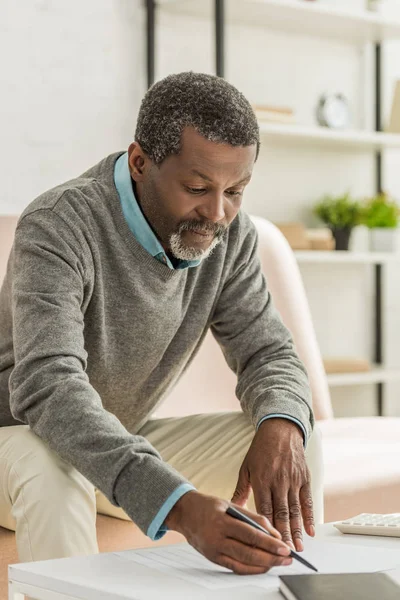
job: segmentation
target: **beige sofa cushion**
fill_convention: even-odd
[[[345,418],[329,420],[319,422],[323,440],[325,475],[325,521],[339,520],[365,512],[388,513],[400,511],[400,418],[392,417],[381,418],[377,417],[361,417],[359,418]]]

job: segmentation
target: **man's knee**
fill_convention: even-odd
[[[55,453],[27,426],[17,426],[13,427],[0,428],[0,461],[1,477],[4,483],[2,487],[2,497],[0,501],[0,524],[11,529],[15,529],[15,522],[18,517],[19,500],[23,494],[24,500],[24,508],[39,506],[44,516],[56,512],[60,513],[68,506],[75,505],[83,500],[95,507],[95,498],[93,485],[80,473],[73,467],[65,462]]]
[[[201,492],[229,500],[235,490],[239,469],[254,436],[254,429],[247,417],[242,412],[231,412],[229,413],[216,413],[205,415],[197,415],[191,418],[186,418],[184,422],[186,429],[190,429],[191,442],[183,448],[179,438],[173,455],[168,457],[168,462],[184,475]]]

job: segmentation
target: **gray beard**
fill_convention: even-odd
[[[218,244],[222,241],[222,237],[215,236],[208,248],[204,250],[188,246],[183,243],[181,232],[175,232],[169,236],[169,242],[170,250],[174,257],[181,260],[191,261],[194,260],[202,260],[208,257],[213,251]]]

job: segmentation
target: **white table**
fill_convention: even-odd
[[[62,562],[64,567],[63,572],[68,572],[68,578],[52,578],[52,561],[46,561],[13,565],[9,566],[9,600],[23,600],[25,595],[38,600],[112,600],[116,598],[129,597],[119,595],[116,588],[113,592],[103,590],[101,583],[102,573],[107,572],[107,561],[113,560],[113,573],[115,573],[117,559],[114,553],[83,557],[80,561],[88,561],[88,579],[95,573],[99,586],[95,592],[85,589],[80,583],[80,592],[76,587],[71,592],[71,583],[74,579],[74,568],[78,574],[79,559],[63,559],[57,562]],[[392,538],[344,535],[339,532],[330,524],[324,524],[316,527],[316,537],[321,540],[342,544],[369,546],[378,546],[393,550],[399,550],[399,565],[400,563],[400,538]],[[196,594],[190,594],[192,600],[203,598],[218,598],[218,600],[243,600],[243,590],[227,589],[213,593],[205,594],[204,590]],[[276,591],[267,592],[253,586],[245,596],[254,600],[268,597],[271,600],[282,600],[282,596]],[[162,598],[174,597],[173,591],[163,582],[160,586],[160,592],[153,598]],[[391,571],[387,574],[400,585],[400,567]],[[132,600],[135,598],[135,591],[140,595],[140,591],[136,589],[137,579],[132,575]],[[127,579],[126,565],[121,562],[121,578]],[[141,576],[141,585],[146,586],[145,576]],[[96,568],[91,574],[90,570],[95,563]],[[80,578],[82,573],[82,567],[80,567]],[[117,571],[116,582],[119,578]]]

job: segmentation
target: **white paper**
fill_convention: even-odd
[[[135,550],[131,552],[116,553],[122,557],[156,570],[166,573],[171,576],[175,576],[188,582],[212,590],[227,588],[234,588],[250,584],[254,585],[258,576],[238,576],[226,569],[209,561],[187,544],[181,544],[173,546],[161,547],[151,549]],[[270,575],[262,587],[273,588],[278,588],[278,578]]]
[[[238,576],[226,569],[214,564],[209,561],[187,544],[130,551],[116,554],[122,557],[152,569],[172,575],[194,584],[213,590],[227,588],[236,588],[251,584],[267,589],[273,589],[279,586],[278,575],[300,574],[301,573],[313,574],[315,573],[294,559],[290,567],[276,567],[266,574],[252,576]],[[304,541],[304,550],[301,554],[305,559],[317,568],[319,573],[350,573],[373,572],[393,569],[400,566],[400,545],[398,551],[377,547],[367,547],[323,542],[307,537]]]

